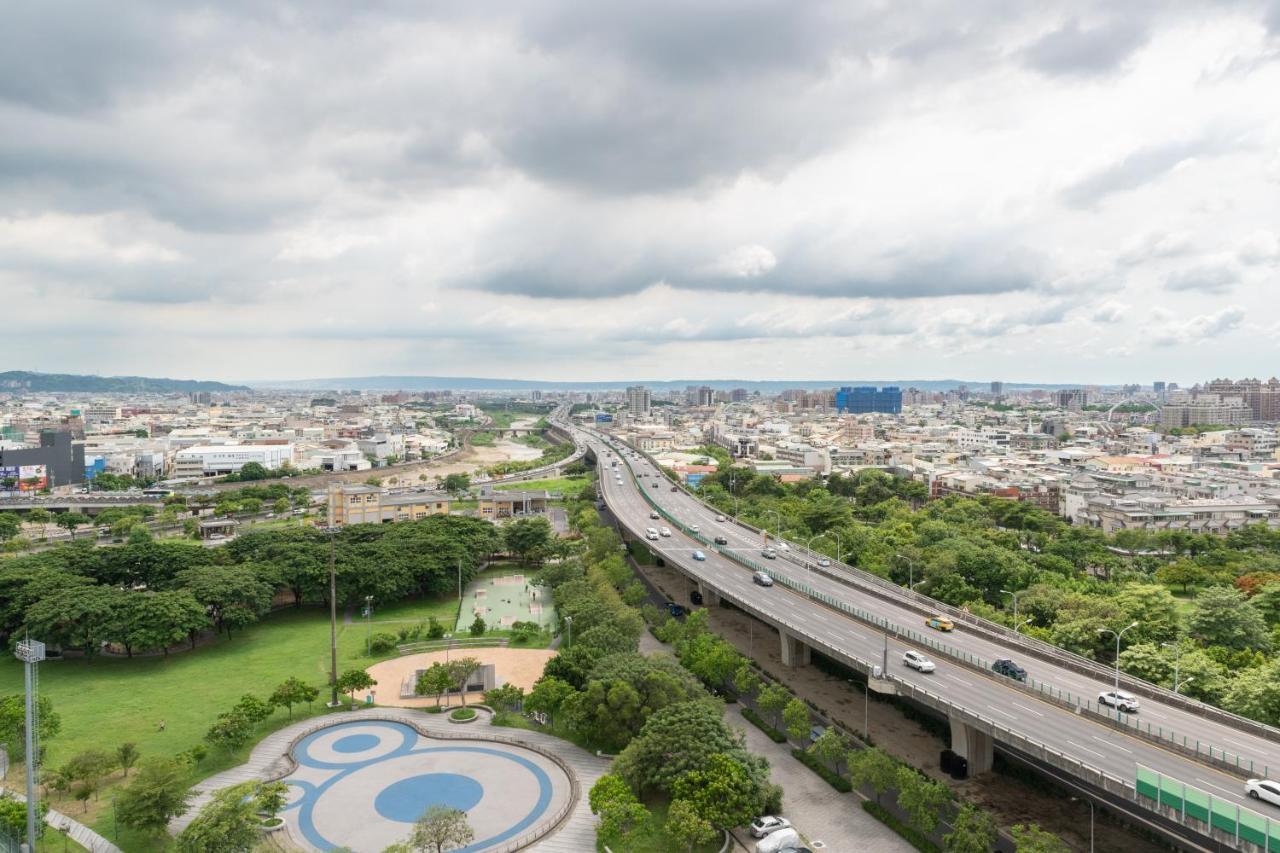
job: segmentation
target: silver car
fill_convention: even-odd
[[[936,669],[936,665],[928,658],[919,652],[912,650],[907,650],[903,656],[903,662],[906,666],[914,669],[922,673],[933,673]]]
[[[1099,694],[1098,699],[1099,704],[1113,707],[1126,713],[1137,713],[1139,709],[1139,701],[1137,697],[1125,691],[1109,691]]]

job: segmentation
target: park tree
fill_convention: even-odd
[[[1155,573],[1156,580],[1163,584],[1171,586],[1180,586],[1184,594],[1188,593],[1192,586],[1198,586],[1207,582],[1210,576],[1207,570],[1199,564],[1189,559],[1181,559],[1160,566]]]
[[[20,762],[25,760],[25,695],[20,693],[0,697],[0,743],[7,743],[10,760]],[[37,733],[42,746],[57,735],[61,729],[61,715],[54,710],[52,702],[46,694],[38,697],[38,726]]]
[[[426,853],[442,853],[446,850],[467,845],[474,840],[474,832],[467,820],[466,813],[458,809],[442,805],[431,805],[416,821],[409,842],[412,849]]]
[[[350,694],[353,704],[356,700],[355,694],[360,691],[370,689],[378,684],[364,669],[351,669],[344,672],[338,677],[336,686],[339,692],[345,694]]]
[[[926,836],[932,833],[940,821],[944,812],[951,800],[950,790],[941,782],[925,777],[913,768],[900,766],[897,773],[896,784],[898,791],[897,803],[907,815],[912,826]]]
[[[28,511],[26,517],[26,521],[32,524],[36,524],[40,526],[41,530],[40,534],[42,538],[47,537],[47,526],[53,518],[53,514],[48,510],[41,507],[37,507]]]
[[[443,488],[448,492],[455,495],[463,495],[470,489],[470,479],[467,474],[459,473],[447,474],[442,483]]]
[[[188,783],[186,766],[174,759],[155,757],[142,762],[134,779],[116,798],[116,809],[119,820],[127,826],[147,832],[162,833],[173,818],[185,812],[193,794]]]
[[[990,813],[969,802],[963,802],[952,823],[952,831],[943,837],[946,853],[990,853],[996,843],[998,836],[998,827]]]
[[[243,694],[231,711],[243,715],[253,726],[271,716],[273,707],[270,703],[252,694]]]
[[[267,479],[271,476],[271,471],[260,463],[256,462],[248,462],[241,466],[237,479],[241,481],[253,481]]]
[[[76,528],[90,524],[90,519],[86,515],[76,512],[64,512],[58,513],[55,517],[55,523],[60,527],[67,530],[73,537]]]
[[[1265,665],[1243,670],[1233,678],[1222,699],[1223,707],[1238,714],[1269,725],[1280,725],[1280,661],[1272,661]]]
[[[1280,623],[1280,583],[1272,583],[1263,584],[1250,600],[1255,609],[1262,615],[1267,625],[1273,628]]]
[[[1232,649],[1269,649],[1270,641],[1265,622],[1261,613],[1246,599],[1243,593],[1233,587],[1211,587],[1201,591],[1198,595],[1188,623],[1188,633],[1208,645],[1218,645]]]
[[[256,814],[257,806],[255,795],[260,783],[250,781],[217,791],[195,818],[176,838],[176,850],[180,853],[208,853],[213,850],[228,853],[246,853],[254,848],[260,840],[261,824]]]
[[[120,609],[129,593],[107,586],[78,586],[69,588],[59,595],[50,595],[34,603],[26,612],[26,626],[29,633],[55,645],[82,649],[86,657],[96,656],[102,645],[110,639],[117,626]]]
[[[764,760],[747,752],[738,734],[725,723],[720,704],[705,699],[674,704],[655,712],[646,722],[639,735],[633,738],[614,763],[615,771],[636,790],[669,790],[676,780],[688,772],[706,767],[712,755],[725,754],[746,767],[751,776],[764,786],[768,778],[767,764]]]
[[[254,566],[242,564],[229,566],[200,566],[178,572],[175,578],[179,586],[190,592],[206,609],[216,628],[230,636],[233,629],[247,626],[268,610],[274,591],[271,585],[264,581]]]
[[[676,800],[682,800],[691,806],[696,814],[718,829],[726,829],[744,824],[763,811],[764,792],[759,782],[741,762],[725,754],[712,754],[702,767],[687,772],[675,780],[671,793]]]
[[[1135,629],[1136,639],[1159,642],[1172,640],[1179,633],[1180,623],[1177,601],[1165,587],[1155,584],[1129,584],[1122,588],[1116,598],[1116,602],[1129,620],[1139,622],[1139,627]]]
[[[485,692],[483,697],[486,704],[500,712],[504,711],[513,712],[520,708],[524,700],[524,689],[518,686],[508,683],[492,689]]]
[[[292,707],[296,704],[306,703],[310,705],[318,696],[320,691],[317,687],[308,684],[295,677],[290,677],[276,687],[268,699],[269,703],[276,707],[286,707],[289,716],[291,719]]]
[[[469,632],[472,637],[480,637],[484,635],[487,629],[486,623],[482,616],[477,614],[469,628]]]
[[[133,742],[124,742],[117,747],[116,754],[116,762],[118,766],[122,768],[123,774],[127,779],[131,767],[136,763],[140,755],[137,745]]]
[[[844,761],[850,747],[846,740],[834,726],[827,726],[823,732],[807,749],[808,753],[818,760],[822,762],[834,773],[839,774],[839,766]]]
[[[25,838],[27,827],[26,803],[12,796],[0,796],[0,835],[13,839]],[[38,804],[38,810],[36,818],[36,831],[37,839],[43,838],[45,829],[45,816],[48,811],[48,803],[42,800]]]
[[[90,795],[96,795],[100,789],[102,782],[116,765],[115,757],[105,751],[97,749],[89,749],[76,754],[59,769],[59,774],[71,783],[73,791],[85,795],[76,797],[86,803]]]
[[[808,707],[800,698],[792,698],[783,709],[783,720],[786,732],[791,739],[799,743],[804,743],[808,738],[811,727],[811,721]]]
[[[899,762],[878,747],[869,747],[861,750],[851,750],[846,759],[852,782],[856,787],[868,786],[875,792],[877,804],[881,804],[881,796],[896,785],[898,771],[901,766]]]
[[[221,747],[227,750],[233,750],[247,744],[252,735],[253,725],[244,715],[236,713],[224,713],[219,715],[215,722],[205,734],[205,740],[215,747]]]
[[[540,516],[528,518],[520,518],[507,524],[503,529],[503,541],[507,550],[525,563],[540,563],[550,549],[554,537],[550,523],[546,518]]]
[[[170,646],[187,640],[194,649],[196,636],[209,626],[209,618],[205,607],[187,590],[162,590],[130,593],[123,599],[117,612],[117,625],[112,631],[112,639],[122,644],[130,658],[136,649],[162,649],[167,656]]]
[[[454,676],[443,663],[435,662],[430,667],[419,674],[415,686],[415,694],[420,695],[434,695],[439,706],[443,697],[455,685]]]
[[[1041,828],[1035,823],[1017,824],[1012,827],[1010,833],[1015,845],[1016,853],[1070,853],[1070,848],[1059,838]]]
[[[560,713],[566,701],[577,692],[575,688],[570,684],[556,677],[543,675],[534,685],[525,702],[526,710],[545,714],[550,718],[555,719]]]
[[[599,835],[607,843],[623,845],[628,842],[633,833],[648,824],[651,817],[648,811],[639,801],[630,786],[618,775],[610,773],[600,777],[590,790],[588,800],[592,813],[599,815],[601,821]]]
[[[279,813],[287,803],[288,786],[279,780],[262,783],[255,794],[254,799],[259,812],[263,814],[268,821],[274,821]]]
[[[20,531],[22,522],[15,512],[0,512],[0,542],[6,542],[16,537]]]
[[[454,680],[454,684],[458,687],[462,701],[462,706],[466,708],[466,689],[472,677],[483,665],[477,658],[469,656],[452,660],[446,665]]]
[[[695,846],[709,843],[717,838],[717,831],[710,821],[700,814],[696,806],[685,800],[677,799],[672,801],[669,807],[665,830],[668,836],[678,844],[683,845],[686,851],[692,851]]]
[[[781,726],[782,712],[792,698],[791,694],[779,683],[775,682],[763,687],[756,699],[756,703],[760,710],[770,720],[772,727],[778,730]]]

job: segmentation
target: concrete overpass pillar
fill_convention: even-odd
[[[704,606],[709,607],[717,607],[720,603],[720,597],[717,591],[700,581],[697,586],[699,592],[702,596]]]
[[[780,629],[779,634],[781,645],[781,660],[783,665],[789,667],[808,665],[811,659],[810,647],[797,638]]]
[[[968,761],[968,775],[971,777],[991,771],[993,763],[993,740],[987,732],[972,727],[962,721],[952,718],[950,722],[952,751]]]

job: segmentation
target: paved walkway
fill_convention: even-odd
[[[46,813],[44,820],[45,824],[53,828],[64,832],[80,845],[93,853],[124,853],[117,846],[91,829],[72,818],[50,808]],[[5,788],[6,794],[22,803],[26,802],[25,793]]]
[[[748,749],[752,752],[766,757],[770,763],[772,781],[784,787],[784,814],[809,841],[812,848],[818,851],[817,843],[821,842],[828,851],[856,850],[860,853],[910,853],[915,849],[901,837],[862,809],[860,797],[854,793],[840,793],[792,756],[790,744],[777,744],[742,716],[742,706],[734,704],[726,709],[726,719],[731,726],[744,732]],[[740,841],[746,842],[746,835],[739,830]]]
[[[557,830],[525,849],[548,853],[578,853],[595,848],[596,818],[590,811],[586,795],[596,780],[608,770],[609,761],[595,756],[564,740],[541,732],[510,728],[492,729],[486,721],[469,724],[465,729],[481,740],[490,732],[513,738],[555,754],[565,761],[577,778],[580,789],[579,799]],[[209,777],[194,787],[195,796],[187,812],[170,823],[170,831],[175,834],[185,828],[217,790],[245,781],[265,779],[284,774],[292,765],[284,755],[293,740],[323,720],[310,717],[272,733],[257,744],[244,764]],[[458,736],[459,726],[449,723],[446,714],[430,714],[403,709],[379,707],[376,714],[382,719],[396,719],[412,723],[429,734],[434,730]],[[330,714],[331,723],[358,722],[365,718],[360,712]]]

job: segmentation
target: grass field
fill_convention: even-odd
[[[553,478],[500,484],[493,486],[493,490],[545,490],[550,492],[576,496],[589,481],[589,477],[569,477]]]

